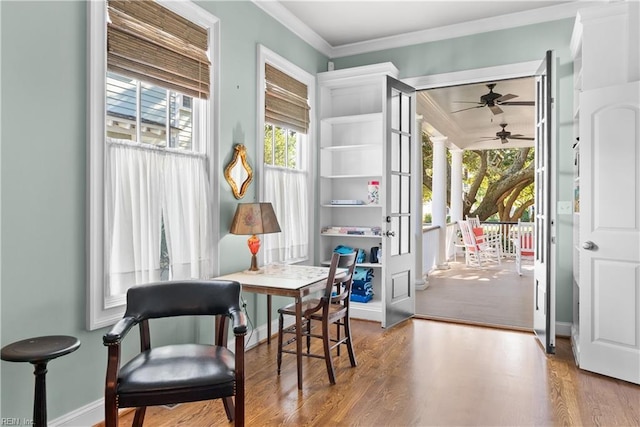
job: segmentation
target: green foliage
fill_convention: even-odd
[[[494,150],[464,150],[463,155],[463,177],[464,196],[463,215],[479,216],[482,221],[491,218],[506,221],[516,220],[521,217],[534,202],[533,173],[534,150],[530,148],[505,148]],[[428,201],[432,198],[433,152],[432,144],[428,136],[423,134],[422,141],[423,167],[423,201]],[[450,179],[450,157],[448,152],[448,175]],[[446,202],[451,202],[449,193]]]
[[[298,154],[298,136],[295,131],[289,130],[267,123],[264,132],[264,162],[269,165],[285,167],[291,169],[297,169],[299,165],[297,164]]]

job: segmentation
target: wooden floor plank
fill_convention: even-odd
[[[381,329],[377,322],[353,321],[357,367],[351,368],[346,351],[334,358],[337,384],[330,386],[324,362],[319,359],[304,359],[304,389],[298,392],[294,355],[284,355],[282,375],[276,375],[276,344],[260,345],[246,352],[246,425],[253,426],[453,426],[473,425],[494,426],[564,425],[569,426],[640,426],[640,386],[583,371],[576,368],[568,339],[557,339],[557,355],[545,356],[531,333],[417,319],[413,319],[388,330]],[[183,404],[171,409],[156,407],[148,409],[145,426],[163,427],[174,426],[228,426],[220,400],[200,403]],[[132,413],[121,417],[120,427],[131,425]]]

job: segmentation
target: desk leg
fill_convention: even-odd
[[[297,371],[298,389],[302,390],[302,296],[297,296],[295,301],[296,313],[296,345]]]
[[[267,343],[270,344],[271,338],[271,322],[272,302],[272,296],[269,294],[267,294]]]

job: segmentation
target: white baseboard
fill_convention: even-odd
[[[48,427],[90,427],[100,422],[104,421],[104,399],[97,400],[64,415],[48,422]]]
[[[571,331],[572,323],[566,322],[556,322],[556,336],[566,337],[570,337],[571,335]]]

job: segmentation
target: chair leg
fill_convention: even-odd
[[[282,357],[283,335],[283,315],[279,313],[278,332],[278,341],[277,364],[277,374],[280,375],[281,369]]]
[[[351,333],[350,324],[350,320],[348,316],[344,318],[344,325],[347,348],[350,360],[351,366],[356,368],[357,363],[353,347]]]
[[[222,398],[225,411],[226,414],[229,421],[233,421],[234,419],[234,405],[232,397],[227,396],[229,397],[224,397]]]
[[[304,325],[303,325],[306,330],[306,348],[307,354],[310,354],[311,336],[311,327],[312,329],[311,319],[303,319]]]
[[[330,349],[330,345],[329,326],[327,322],[323,321],[322,323],[323,337],[323,343],[325,360],[328,374],[329,378],[331,384],[336,384],[335,377],[334,369]]]
[[[106,396],[105,401],[105,427],[118,427],[118,409],[115,401],[115,397]]]
[[[132,427],[142,427],[143,425],[146,409],[146,407],[138,407],[135,412],[134,421],[133,419]]]
[[[341,331],[340,333],[341,326],[341,322],[339,321],[337,322],[336,323],[336,338],[337,342],[339,342],[341,337]],[[337,356],[339,357],[340,355],[341,345],[338,345],[337,348]],[[345,330],[346,332],[346,327]]]

